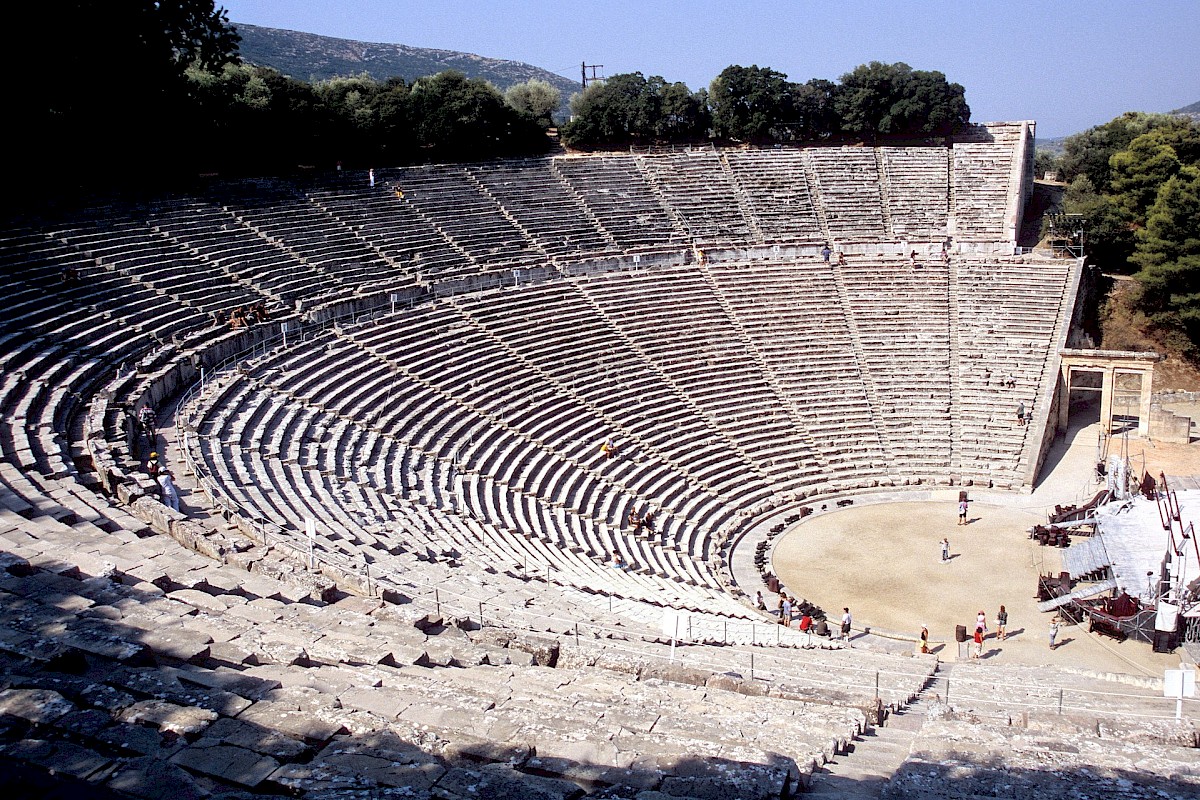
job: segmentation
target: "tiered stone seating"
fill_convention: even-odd
[[[415,211],[413,207],[405,203],[382,181],[374,188],[343,180],[326,185],[317,185],[305,189],[308,198],[352,229],[390,262],[406,272],[431,281],[465,277],[479,272],[479,267],[473,259]]]
[[[1014,152],[1011,142],[956,142],[952,149],[951,185],[954,199],[955,238],[961,241],[971,240],[998,241],[1004,238],[1009,199]]]
[[[739,204],[739,192],[726,171],[719,154],[711,149],[638,156],[638,164],[685,226],[693,242],[705,244],[755,241],[756,237]]]
[[[0,759],[13,774],[49,773],[144,798],[171,787],[183,796],[386,794],[389,787],[450,798],[492,793],[572,798],[584,793],[781,798],[795,791],[883,706],[903,707],[931,678],[935,662],[863,651],[799,650],[797,632],[761,621],[724,583],[729,541],[760,512],[811,494],[849,492],[907,474],[1013,485],[1026,479],[1028,447],[1013,410],[1045,398],[1064,321],[1069,265],[1007,258],[921,265],[853,255],[844,268],[819,262],[694,264],[595,274],[429,300],[413,289],[414,307],[372,323],[316,328],[323,315],[353,299],[361,313],[388,307],[388,290],[534,264],[660,250],[676,261],[681,244],[815,242],[822,225],[851,241],[938,234],[941,197],[954,190],[951,220],[975,201],[957,191],[972,165],[955,155],[953,187],[934,179],[924,152],[826,149],[571,157],[509,165],[380,170],[376,191],[332,183],[247,183],[136,210],[116,205],[5,231],[0,242],[0,287],[8,300],[0,338]],[[1017,726],[989,727],[1036,696],[997,697],[997,686],[1044,686],[1047,676],[996,667],[982,692],[955,687],[955,711],[933,728],[893,785],[897,797],[951,785],[968,765],[981,776],[962,793],[989,793],[994,769],[1046,756]],[[1189,750],[1139,747],[1180,731],[1134,725],[1142,701],[1103,700],[1126,717],[1066,709],[1083,745],[1063,765],[1080,774],[1091,756],[1111,771],[1085,786],[1099,796],[1128,776],[1163,770],[1190,792],[1195,765]],[[166,412],[173,396],[203,366],[240,354],[236,367],[208,380],[178,428],[198,469],[186,516],[163,508],[129,452],[128,415],[147,402]],[[287,347],[244,353],[279,328],[232,331],[212,324],[211,311],[260,299],[317,310]],[[688,639],[729,647],[681,646],[674,665],[661,631],[664,612],[687,612]],[[854,211],[850,172],[870,173],[887,191]],[[629,530],[628,510],[656,511],[655,532]],[[604,461],[596,448],[611,436],[623,455]],[[1013,152],[1014,140],[1001,130],[989,147]],[[946,450],[946,412],[960,435]]]
[[[547,256],[526,235],[505,216],[497,202],[480,190],[478,182],[471,179],[464,167],[433,165],[402,169],[389,176],[394,188],[402,192],[404,201],[478,263],[489,268],[508,266],[527,266],[544,261]]]
[[[677,245],[686,242],[682,232],[673,225],[668,211],[638,168],[634,159],[627,155],[596,155],[598,156],[554,158],[551,162],[551,169],[563,177],[603,227],[624,250]]]
[[[863,379],[874,389],[874,419],[889,455],[890,467],[901,475],[931,480],[944,479],[951,466],[953,443],[949,315],[948,268],[938,260],[923,260],[915,266],[909,261],[854,260],[836,269],[845,292],[846,316],[862,354]]]
[[[932,241],[944,239],[948,233],[949,218],[950,152],[947,148],[922,147],[880,147],[879,151],[886,178],[887,204],[892,233],[896,238]]]
[[[744,191],[752,218],[767,242],[820,242],[825,239],[806,177],[803,149],[795,148],[764,150],[731,150],[723,154],[739,187]]]
[[[805,150],[812,181],[817,188],[819,201],[823,207],[829,233],[836,239],[849,240],[880,240],[888,237],[888,230],[883,216],[884,200],[880,192],[880,175],[874,148],[843,147],[811,148]]]
[[[204,794],[253,791],[257,795],[314,797],[346,785],[361,790],[437,788],[441,796],[462,797],[469,785],[518,794],[569,798],[604,787],[631,790],[661,789],[680,797],[719,791],[747,797],[780,798],[805,785],[816,767],[842,749],[867,721],[851,704],[810,703],[785,688],[774,699],[738,691],[742,682],[702,670],[628,665],[636,675],[588,665],[595,657],[551,638],[496,633],[491,628],[469,635],[430,616],[354,597],[329,604],[296,594],[288,583],[222,566],[180,549],[168,540],[119,534],[93,538],[100,555],[80,559],[83,536],[64,526],[35,526],[23,519],[0,532],[5,550],[0,655],[6,677],[0,696],[0,754],[9,769],[19,766],[51,771],[60,786],[100,786],[142,797],[170,786],[174,793]],[[693,718],[679,710],[703,702],[707,714]]]
[[[847,315],[838,296],[836,283],[829,264],[810,262],[776,264],[755,262],[751,264],[713,264],[710,270],[718,287],[762,358],[764,365],[799,415],[796,422],[812,441],[827,478],[855,481],[867,475],[886,475],[889,470],[864,383],[866,378],[856,356],[847,326]]]
[[[619,248],[595,222],[590,212],[569,192],[562,182],[550,169],[550,161],[542,160],[504,162],[468,167],[469,173],[483,188],[531,237],[544,252],[557,259],[575,259],[613,254]]]
[[[1061,324],[1065,284],[1072,263],[1061,261],[1003,261],[970,259],[954,263],[955,277],[951,284],[959,321],[957,336],[960,395],[955,412],[960,425],[961,468],[964,477],[1007,484],[1019,483],[1023,477],[1020,469],[1031,427],[1018,425],[1015,412],[1022,403],[1028,413],[1034,411],[1047,382],[1046,365],[1053,360],[1054,337]]]
[[[213,271],[226,274],[230,280],[253,288],[290,306],[299,298],[319,296],[327,300],[349,297],[354,289],[335,275],[327,275],[305,262],[302,254],[290,251],[279,243],[269,240],[245,224],[230,210],[203,200],[181,202],[156,209],[148,219],[157,229],[166,233],[211,266]]]
[[[931,712],[909,754],[882,795],[892,799],[951,795],[1071,798],[1086,796],[1103,800],[1195,797],[1200,791],[1200,758],[1195,727],[1190,720],[1174,721],[1174,701],[1164,699],[1159,691],[1089,675],[1086,688],[1048,668],[1001,667],[974,663],[953,668],[950,707],[938,704]]]
[[[279,186],[272,191],[260,190],[251,196],[236,194],[223,199],[225,207],[243,223],[265,238],[292,253],[296,253],[325,280],[334,279],[343,285],[359,290],[373,287],[379,291],[405,284],[405,274],[398,275],[396,267],[351,227],[347,226],[289,186]]]

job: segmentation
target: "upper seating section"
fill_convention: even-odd
[[[884,217],[884,200],[880,191],[880,173],[874,148],[860,147],[831,147],[806,149],[810,169],[822,204],[830,236],[839,239],[862,240],[881,240],[889,237]]]
[[[545,261],[546,253],[506,215],[500,203],[486,192],[465,167],[458,165],[433,165],[425,167],[404,168],[382,175],[398,195],[429,223],[485,269],[526,266]]]
[[[897,238],[936,239],[944,237],[948,233],[949,211],[949,150],[939,147],[880,147],[879,151],[884,169],[888,214],[893,235]]]
[[[638,163],[651,183],[662,195],[694,242],[704,244],[749,243],[758,239],[742,211],[738,192],[717,151],[705,150],[659,153],[636,157]]]
[[[766,241],[791,242],[820,242],[824,237],[805,170],[804,151],[798,147],[761,150],[732,150],[725,152],[724,156],[739,187],[744,194],[752,219]]]
[[[619,246],[627,251],[681,244],[686,240],[684,232],[672,222],[671,213],[660,196],[651,187],[633,159],[626,155],[598,155],[594,156],[564,157],[552,159],[550,168],[561,176],[592,213],[601,227],[610,234]]]

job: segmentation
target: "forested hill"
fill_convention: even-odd
[[[246,62],[273,68],[296,79],[312,82],[338,76],[351,76],[366,73],[381,82],[391,77],[402,77],[410,82],[417,78],[451,69],[461,72],[469,78],[484,78],[502,90],[533,78],[544,80],[560,90],[564,101],[580,89],[579,83],[544,69],[521,62],[490,58],[468,53],[395,44],[363,42],[233,22],[241,37],[240,54]]]

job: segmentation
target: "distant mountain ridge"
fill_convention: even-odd
[[[1175,110],[1169,113],[1194,116],[1200,114],[1200,100],[1187,106]]]
[[[290,77],[310,82],[365,73],[380,81],[393,77],[401,77],[410,82],[417,78],[451,69],[457,70],[469,77],[486,79],[502,90],[533,78],[544,80],[560,90],[565,104],[571,95],[581,89],[579,83],[539,67],[522,62],[484,57],[468,53],[395,44],[364,42],[233,22],[242,39],[239,48],[243,60],[256,65],[273,68]]]

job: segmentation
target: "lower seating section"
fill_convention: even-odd
[[[165,787],[186,797],[251,792],[256,796],[323,797],[333,790],[430,792],[440,797],[470,797],[482,787],[516,796],[577,797],[586,792],[658,790],[677,797],[722,794],[776,800],[804,787],[815,770],[865,728],[872,687],[846,653],[805,653],[797,671],[770,673],[782,682],[771,699],[703,666],[671,666],[664,648],[632,650],[618,660],[597,643],[462,625],[428,612],[366,598],[309,596],[291,583],[212,562],[162,537],[141,538],[124,530],[90,537],[61,523],[0,515],[0,630],[0,757],[6,765],[5,786],[29,781],[69,793],[106,788],[121,796],[152,797]],[[811,670],[839,702],[811,702],[787,683]],[[893,676],[882,689],[907,699],[928,678],[928,667]],[[705,715],[679,713],[702,703]]]
[[[1013,259],[1002,261],[969,259],[954,263],[955,278],[951,283],[959,321],[956,347],[959,357],[958,378],[961,395],[955,411],[959,424],[962,476],[1010,483],[1028,459],[1025,445],[1033,427],[1019,423],[1016,413],[1020,406],[1028,413],[1037,413],[1036,403],[1054,376],[1046,374],[1053,365],[1052,351],[1062,326],[1071,261]],[[1028,358],[1035,353],[1047,353],[1037,358]]]

